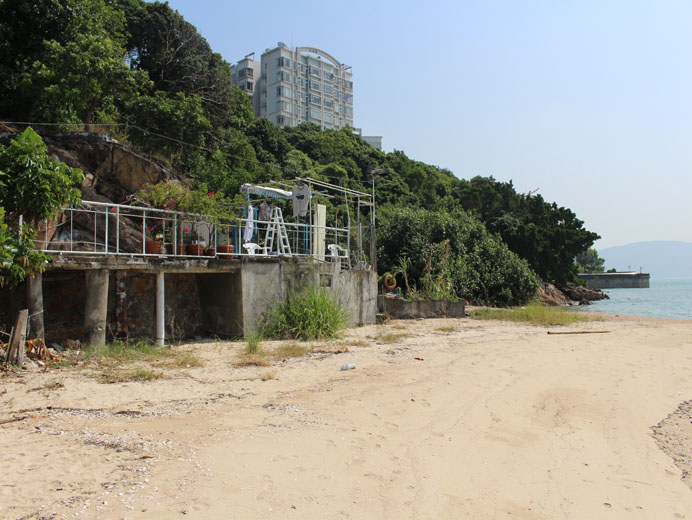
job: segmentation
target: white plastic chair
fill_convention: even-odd
[[[255,243],[248,242],[248,243],[243,244],[243,248],[246,250],[248,255],[253,256],[257,255],[257,251],[261,251],[259,255],[267,255],[266,247],[260,246],[259,244]]]
[[[331,257],[333,261],[339,261],[342,259],[346,259],[347,257],[348,250],[336,244],[330,244],[327,246],[330,252]]]

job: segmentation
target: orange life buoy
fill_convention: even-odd
[[[389,274],[386,274],[384,278],[384,285],[387,290],[391,290],[395,289],[397,285],[396,280],[396,279],[393,275]]]

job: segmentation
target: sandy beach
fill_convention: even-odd
[[[90,366],[2,374],[0,385],[0,443],[3,464],[0,482],[0,518],[192,519],[410,519],[461,519],[692,518],[692,492],[683,477],[691,467],[692,321],[613,317],[553,329],[500,322],[444,319],[400,321],[348,330],[340,341],[313,344],[314,354],[277,361],[270,366],[237,366],[246,343],[212,341],[175,347],[196,353],[203,366],[154,369],[163,377],[154,381],[102,384]],[[548,331],[609,331],[597,334],[551,335]],[[355,363],[355,370],[340,371],[343,363]],[[264,349],[277,348],[278,342],[264,342]]]

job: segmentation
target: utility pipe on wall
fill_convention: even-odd
[[[164,271],[159,271],[156,276],[156,311],[155,315],[156,327],[156,342],[157,346],[164,346],[165,342],[165,284]]]

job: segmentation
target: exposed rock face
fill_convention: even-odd
[[[591,301],[595,301],[609,298],[609,296],[601,291],[584,287],[572,285],[568,286],[563,292],[553,285],[546,283],[542,283],[538,293],[539,300],[549,305],[557,305],[561,306],[570,305],[589,305]]]
[[[145,156],[103,134],[74,133],[43,136],[51,155],[71,166],[82,169],[86,175],[84,186],[93,188],[96,193],[104,196],[116,203],[125,201],[128,195],[137,191],[143,183],[154,183],[177,177],[163,162]]]
[[[580,305],[586,304],[587,306],[592,301],[596,301],[604,299],[609,299],[608,295],[597,289],[592,289],[583,286],[569,285],[563,292],[571,299],[579,302]]]
[[[81,133],[46,134],[41,136],[48,147],[48,154],[72,167],[81,169],[86,175],[81,187],[83,200],[118,204],[127,203],[131,197],[144,183],[155,183],[170,179],[181,180],[164,162],[144,155],[131,148],[112,139],[109,135],[80,132]],[[73,242],[93,243],[94,229],[103,237],[105,229],[105,218],[95,218],[94,214],[81,213],[74,216],[71,248],[80,249],[78,245]],[[141,220],[121,218],[118,244],[121,252],[140,252],[142,247]],[[50,248],[59,250],[69,246],[65,236],[61,236],[58,225],[68,222],[71,218],[68,214],[56,215],[56,220],[49,223],[46,230],[41,230],[39,240],[51,242]],[[0,142],[6,143],[22,130],[0,124]],[[109,216],[111,226],[108,239],[110,248],[114,248],[116,243],[115,216]]]
[[[548,305],[559,306],[573,305],[575,302],[567,298],[568,297],[552,284],[546,283],[541,283],[538,292],[538,296],[540,301]]]
[[[41,134],[50,155],[72,167],[79,168],[86,174],[82,187],[84,200],[95,200],[119,203],[126,201],[129,195],[135,192],[145,183],[154,183],[169,179],[181,179],[164,162],[144,155],[129,146],[120,143],[105,134],[80,132],[74,133]],[[0,143],[9,142],[20,129],[0,124]]]

